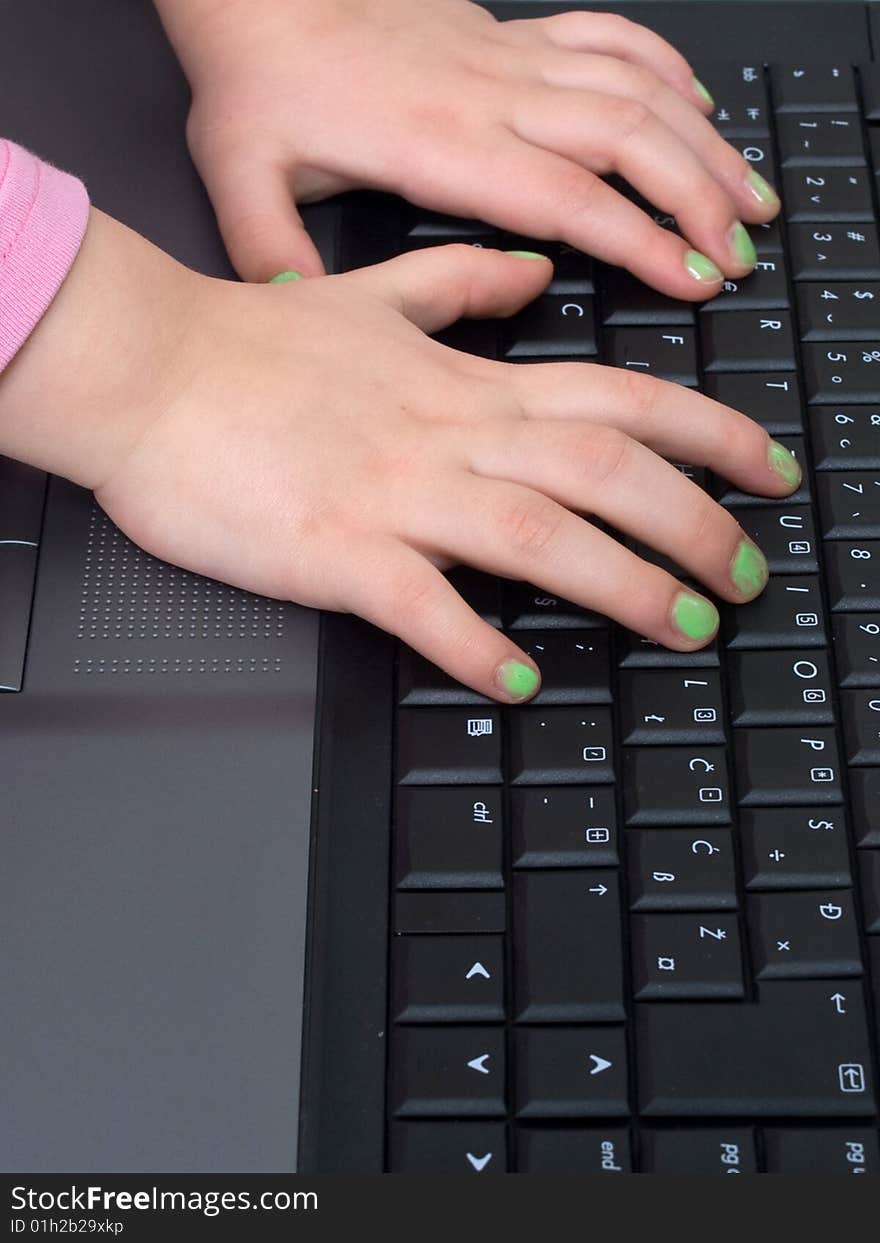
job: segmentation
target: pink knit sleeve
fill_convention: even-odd
[[[86,229],[89,207],[87,192],[82,182],[50,165],[16,144],[0,138],[0,372],[14,356],[48,308],[74,261]]]

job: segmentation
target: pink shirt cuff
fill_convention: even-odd
[[[11,141],[0,138],[0,371],[12,359],[46,311],[73,263],[83,238],[88,220],[89,202],[85,186],[76,178],[50,165]]]

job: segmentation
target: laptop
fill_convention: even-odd
[[[880,169],[880,67],[873,64],[880,6],[871,3],[684,1],[610,5],[678,45],[715,96],[717,126],[783,194],[781,221],[754,231],[759,268],[704,307],[677,303],[554,242],[555,284],[510,323],[456,325],[444,338],[456,347],[511,361],[567,357],[642,368],[703,390],[759,419],[804,465],[801,491],[779,504],[737,493],[726,481],[679,464],[733,512],[770,557],[771,584],[753,605],[724,609],[718,642],[689,656],[668,652],[530,584],[503,582],[464,566],[450,573],[467,600],[491,623],[508,629],[545,669],[544,690],[531,705],[508,709],[478,697],[360,619],[255,596],[155,560],[122,535],[83,488],[8,461],[0,462],[0,816],[0,1167],[8,1172],[880,1173],[876,1067],[880,973],[880,277],[875,170]],[[93,201],[199,271],[232,276],[183,139],[188,89],[147,0],[4,1],[0,81],[5,133],[86,179]],[[493,227],[418,210],[392,197],[363,192],[304,210],[329,270],[343,270],[429,243],[508,244]],[[488,5],[501,18],[539,16],[580,5],[509,1]]]

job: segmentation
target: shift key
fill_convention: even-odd
[[[616,870],[558,869],[550,871],[518,872],[513,877],[513,922],[517,948],[515,959],[515,1002],[517,1019],[522,1022],[553,1023],[611,1022],[625,1019],[619,893]]]

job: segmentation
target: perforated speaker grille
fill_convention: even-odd
[[[286,603],[236,589],[178,568],[149,555],[128,539],[93,501],[85,551],[76,638],[88,644],[121,644],[115,652],[91,653],[75,660],[76,673],[277,672],[280,666],[279,641],[283,637]],[[170,656],[160,652],[162,643],[173,643]],[[154,643],[153,654],[143,652],[145,642],[149,650]]]

